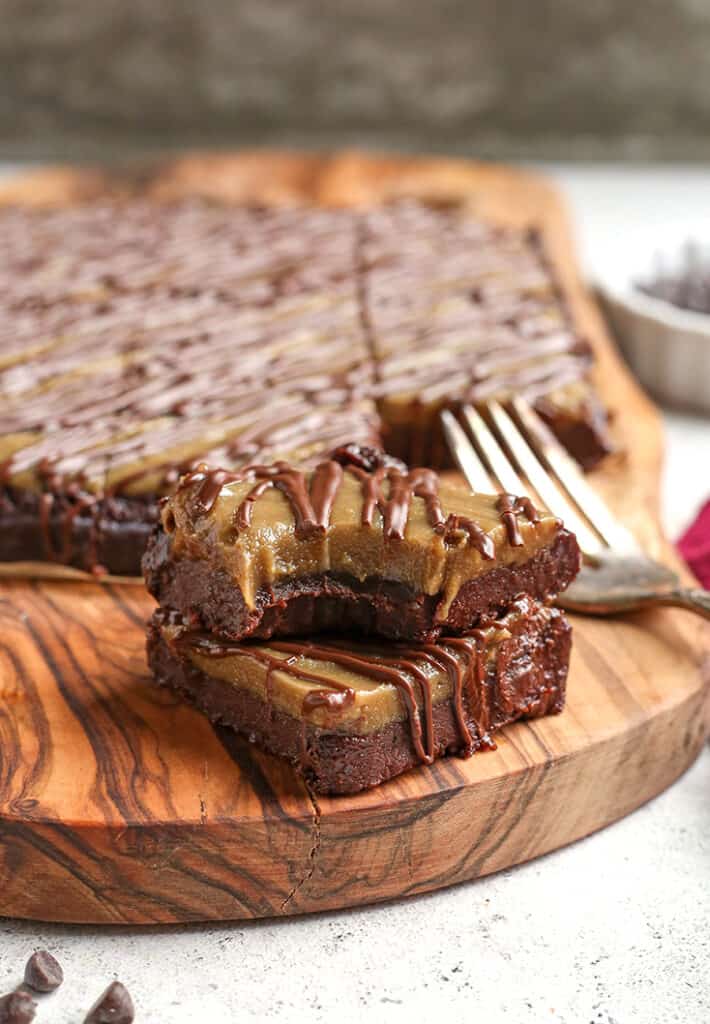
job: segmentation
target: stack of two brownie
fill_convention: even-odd
[[[475,494],[427,469],[410,469],[383,453],[353,445],[341,448],[311,470],[280,462],[233,472],[201,466],[183,478],[174,495],[164,501],[161,518],[142,563],[148,587],[160,604],[149,626],[148,654],[156,681],[183,694],[215,722],[230,726],[267,751],[290,760],[317,793],[351,793],[369,788],[412,767],[452,753],[465,756],[492,745],[491,734],[509,722],[562,710],[569,658],[571,630],[563,614],[549,601],[574,578],[580,564],[576,539],[553,517],[537,512],[527,499]]]

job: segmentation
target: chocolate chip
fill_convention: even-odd
[[[135,1012],[132,1000],[128,991],[121,982],[115,981],[107,988],[92,1007],[84,1020],[84,1024],[132,1024]]]
[[[37,1005],[28,992],[23,989],[19,989],[0,998],[0,1024],[30,1024],[34,1019]]]
[[[63,972],[59,963],[49,952],[42,950],[34,953],[27,962],[24,977],[25,984],[36,991],[44,993],[53,991],[60,986],[63,980]]]
[[[673,273],[659,265],[655,276],[650,280],[636,282],[636,286],[642,291],[655,298],[661,299],[683,309],[706,314],[710,312],[710,263],[706,251],[697,243],[689,242],[684,248],[679,268]]]

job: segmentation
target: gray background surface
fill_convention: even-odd
[[[124,0],[0,0],[0,155],[16,157],[96,157],[190,145],[296,144],[317,147],[351,144],[505,157],[693,158],[710,157],[710,0],[418,0]]]

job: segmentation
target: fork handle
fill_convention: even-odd
[[[649,603],[662,606],[667,605],[680,607],[710,619],[710,590],[699,588],[677,588],[672,591],[657,595]]]

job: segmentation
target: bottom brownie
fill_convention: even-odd
[[[491,734],[512,721],[559,712],[563,706],[572,632],[562,612],[521,596],[506,616],[462,638],[445,638],[436,644],[412,645],[341,642],[328,638],[316,641],[278,641],[267,644],[225,643],[206,633],[192,632],[156,612],[148,631],[148,657],[156,682],[176,691],[198,707],[213,722],[231,727],[261,748],[291,761],[317,793],[346,794],[368,789],[421,763],[449,754],[464,756],[492,746]]]

